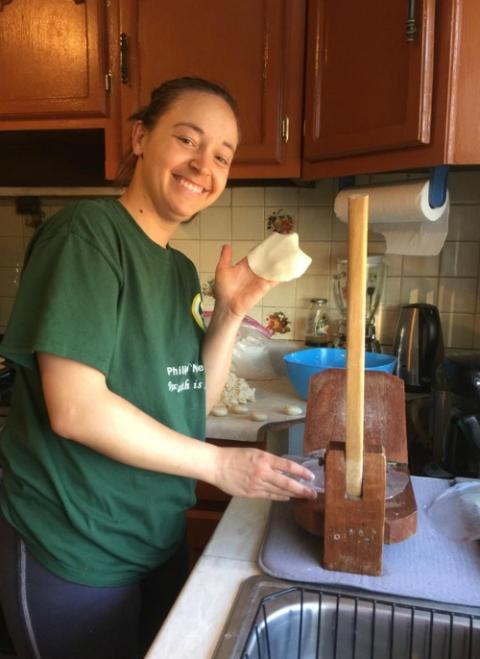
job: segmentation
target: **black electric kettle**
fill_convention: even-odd
[[[406,392],[430,392],[436,369],[442,362],[444,355],[443,339],[439,313],[436,306],[424,303],[416,303],[403,306],[401,309],[393,346],[393,354],[397,359],[396,374],[404,380]]]

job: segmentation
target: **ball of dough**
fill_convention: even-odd
[[[268,419],[268,415],[264,413],[260,412],[254,411],[251,414],[251,419],[254,421],[264,421]]]
[[[245,405],[241,404],[237,404],[231,408],[231,411],[235,414],[244,414],[248,412],[248,407]]]
[[[214,406],[211,410],[211,415],[216,416],[225,416],[229,413],[226,407],[222,405],[218,405],[220,406]]]
[[[297,233],[283,234],[274,231],[270,236],[250,251],[246,257],[250,268],[255,274],[264,279],[281,282],[290,281],[299,277],[304,273],[313,260],[299,248],[299,237]]]
[[[303,413],[303,411],[301,407],[294,405],[286,405],[283,410],[286,415],[291,416],[297,416]]]

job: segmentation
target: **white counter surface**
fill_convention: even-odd
[[[263,500],[244,499],[236,497],[232,500],[204,552],[195,567],[163,626],[146,656],[146,659],[211,659],[222,631],[242,582],[250,576],[261,573],[256,561],[271,503]]]

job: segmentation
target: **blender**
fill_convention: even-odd
[[[365,342],[365,350],[369,352],[381,352],[381,345],[376,337],[375,322],[375,315],[380,303],[384,290],[386,274],[386,266],[382,256],[368,256],[367,261],[366,309]],[[348,259],[338,259],[337,264],[337,273],[333,275],[333,291],[336,304],[341,314],[338,332],[338,339],[341,345],[346,345],[347,340],[346,331],[347,307],[347,279]]]

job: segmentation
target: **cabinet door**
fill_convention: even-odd
[[[37,118],[102,117],[106,112],[105,72],[106,48],[104,11],[106,4],[100,0],[0,0],[0,119],[7,120],[33,119]]]
[[[199,76],[223,83],[237,99],[240,107],[242,138],[231,174],[240,177],[269,176],[298,176],[300,172],[301,106],[303,75],[305,0],[243,0],[239,3],[222,0],[183,0],[176,2],[161,0],[124,0],[122,24],[128,41],[131,78],[122,88],[122,104],[124,108],[124,119],[140,105],[147,104],[152,89],[167,79],[187,75]]]
[[[348,0],[310,0],[308,20],[306,104],[306,130],[304,150],[304,160],[313,161],[428,144],[430,139],[433,68],[433,47],[435,0],[365,0],[359,3]],[[407,21],[409,10],[413,12],[414,33],[410,39],[407,34]]]

